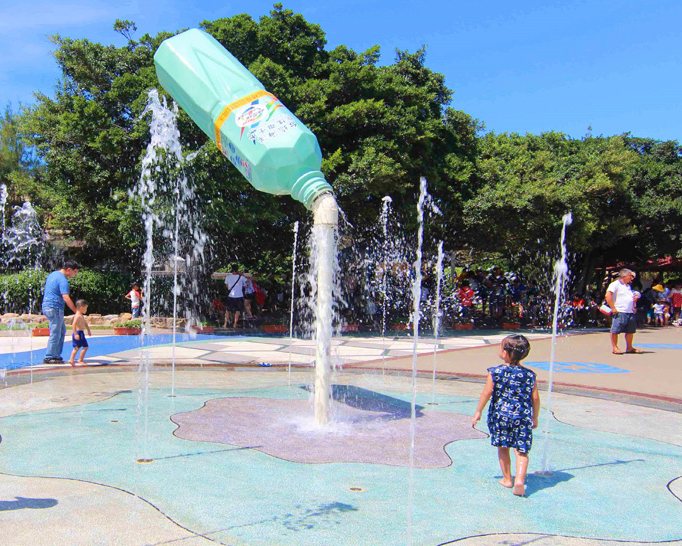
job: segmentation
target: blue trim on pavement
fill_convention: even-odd
[[[682,344],[655,343],[635,343],[636,346],[640,347],[656,349],[665,349],[678,350],[682,350]]]
[[[564,373],[628,373],[630,371],[605,364],[588,362],[579,362],[561,361],[559,362],[554,362],[554,371]],[[549,361],[534,361],[522,363],[526,366],[537,368],[545,371],[549,371],[550,367]]]
[[[86,359],[94,358],[141,348],[141,336],[103,336],[101,337],[88,337],[90,347],[86,355]],[[42,363],[46,353],[46,347],[23,352],[0,354],[0,368],[11,370],[31,366],[31,354],[33,354],[33,365],[38,365]],[[147,346],[155,346],[172,344],[173,334],[155,334],[145,338]],[[191,341],[216,341],[215,335],[199,334],[193,337],[185,333],[176,335],[176,343],[185,343]],[[66,339],[64,345],[61,357],[66,361],[69,357],[73,347],[71,341]]]

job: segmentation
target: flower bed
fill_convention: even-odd
[[[141,328],[139,327],[114,327],[114,334],[117,335],[139,335],[141,332]]]
[[[32,336],[41,336],[45,337],[50,335],[50,329],[48,328],[35,328],[31,329]]]
[[[287,329],[286,325],[275,324],[271,324],[269,325],[262,325],[261,327],[263,332],[266,333],[286,333]]]
[[[454,325],[454,329],[457,330],[472,330],[473,328],[473,323],[457,323],[455,324]]]
[[[503,322],[502,324],[502,328],[506,330],[509,330],[520,329],[520,323],[515,323]]]

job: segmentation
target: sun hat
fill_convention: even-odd
[[[657,284],[652,287],[652,289],[659,292],[663,292],[664,290],[663,286],[661,284]]]

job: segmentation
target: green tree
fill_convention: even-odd
[[[256,23],[246,14],[201,24],[220,41],[317,134],[324,154],[323,171],[338,193],[340,204],[359,227],[377,221],[383,195],[393,195],[397,210],[407,218],[413,218],[419,176],[426,176],[446,215],[440,232],[447,233],[447,219],[457,217],[461,209],[460,188],[472,179],[478,123],[462,112],[446,109],[452,95],[443,78],[426,67],[424,49],[412,54],[398,50],[395,63],[378,67],[380,54],[378,46],[359,54],[343,46],[326,52],[326,38],[321,28],[278,4]],[[147,101],[147,92],[158,85],[153,65],[153,53],[168,33],[133,40],[134,23],[118,20],[114,28],[129,40],[122,48],[54,35],[55,56],[63,75],[53,99],[39,94],[37,106],[24,115],[22,130],[48,168],[41,183],[59,197],[48,220],[50,228],[67,229],[86,242],[83,259],[88,263],[139,261],[142,232],[135,198],[128,195],[140,176],[140,163],[148,137],[147,120],[140,117]],[[281,262],[289,253],[291,234],[289,228],[295,220],[308,221],[307,213],[297,202],[255,192],[182,110],[179,125],[185,150],[198,152],[185,169],[198,188],[198,197],[205,205],[202,228],[209,234],[208,259],[216,265],[239,261],[264,267],[259,253]]]
[[[664,142],[627,136],[625,140],[627,145],[637,153],[638,159],[632,169],[630,189],[633,203],[633,220],[637,228],[636,236],[631,239],[628,246],[636,248],[638,261],[669,255],[682,257],[682,147],[675,141]]]
[[[24,144],[19,137],[16,122],[16,117],[13,113],[11,104],[6,106],[4,114],[0,118],[0,183],[9,183],[9,174],[17,170],[20,170],[26,167],[26,150]]]
[[[35,159],[31,151],[26,145],[19,130],[18,115],[14,113],[11,104],[7,104],[4,113],[0,118],[0,184],[4,184],[8,189],[10,204],[18,204],[22,201],[22,197],[29,194],[31,176],[37,167]]]
[[[576,255],[576,269],[584,272],[595,264],[609,259],[608,251],[624,239],[636,233],[636,225],[632,214],[630,189],[631,171],[638,158],[621,137],[572,139],[560,133],[547,133],[540,135],[497,134],[490,133],[481,139],[477,175],[479,185],[474,196],[464,206],[464,241],[478,250],[499,252],[514,266],[533,263],[537,257],[557,249],[563,215],[571,211],[574,221],[567,233],[570,250]]]

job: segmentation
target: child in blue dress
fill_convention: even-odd
[[[513,493],[518,496],[525,496],[525,482],[528,466],[528,456],[532,443],[532,429],[537,428],[540,403],[536,382],[536,374],[519,364],[530,352],[530,343],[523,335],[511,335],[502,340],[498,355],[505,363],[488,369],[488,377],[472,421],[473,427],[477,424],[488,401],[493,397],[488,414],[488,425],[492,445],[497,447],[499,462],[503,477],[499,482],[502,486],[513,489]],[[516,478],[512,478],[511,471],[510,448],[514,448],[516,457]]]

